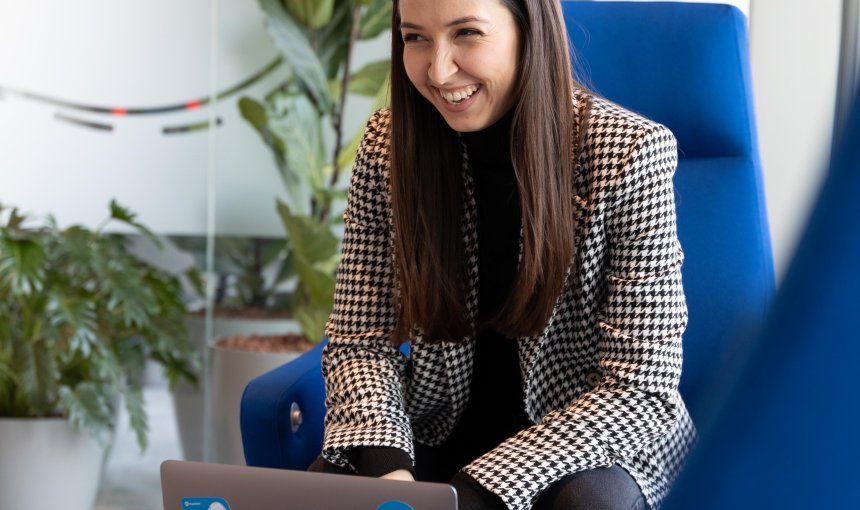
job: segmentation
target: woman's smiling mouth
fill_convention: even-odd
[[[479,90],[482,87],[478,84],[474,84],[463,88],[446,91],[439,90],[441,97],[451,104],[458,104],[463,102],[470,98],[473,94]]]

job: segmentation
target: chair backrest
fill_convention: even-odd
[[[860,363],[860,297],[860,205],[860,98],[859,88],[852,112],[808,224],[760,334],[749,343],[746,355],[722,367],[724,383],[715,387],[708,399],[717,404],[700,426],[701,438],[667,503],[669,509],[838,508],[860,508],[860,491],[856,490],[860,472],[860,385],[856,369]]]
[[[696,418],[700,394],[719,359],[731,355],[733,340],[741,332],[756,327],[762,320],[774,290],[774,274],[752,100],[746,18],[737,8],[725,5],[675,2],[600,2],[564,2],[563,7],[579,77],[598,94],[669,127],[678,139],[679,163],[675,179],[679,235],[686,257],[682,271],[690,318],[684,338],[684,365],[680,389]]]

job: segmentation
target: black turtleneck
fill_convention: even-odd
[[[523,385],[518,359],[517,339],[506,337],[487,324],[499,311],[511,292],[517,272],[521,216],[519,198],[510,147],[510,136],[513,114],[512,110],[490,127],[480,131],[460,134],[466,147],[474,182],[474,195],[477,211],[478,255],[479,276],[478,281],[478,315],[479,331],[477,337],[470,396],[467,407],[447,442],[463,454],[458,461],[460,467],[493,448],[500,442],[529,425],[528,419],[523,409]]]
[[[469,403],[446,442],[439,446],[427,447],[416,444],[417,476],[421,479],[445,482],[454,477],[452,482],[460,493],[482,499],[486,508],[504,507],[496,497],[482,489],[466,475],[457,471],[507,438],[531,424],[523,408],[523,383],[520,371],[516,339],[506,337],[487,324],[498,312],[511,292],[517,271],[521,212],[510,147],[510,136],[513,114],[513,110],[489,127],[480,131],[460,134],[465,144],[474,182],[474,195],[477,211],[479,290],[478,328]],[[408,469],[411,464],[405,452],[392,448],[363,447],[349,453],[360,474],[376,476],[401,468]]]

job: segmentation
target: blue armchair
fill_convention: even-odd
[[[666,509],[715,509],[803,508],[860,509],[860,492],[856,487],[860,472],[860,395],[857,372],[860,361],[860,334],[857,321],[860,316],[860,228],[858,200],[860,192],[860,88],[812,214],[763,328],[747,345],[746,353],[720,366],[721,382],[707,392],[713,404],[702,420],[700,440],[666,505]]]
[[[724,5],[659,2],[564,2],[566,24],[576,51],[577,65],[587,84],[601,95],[668,126],[678,138],[680,160],[676,178],[679,235],[686,254],[683,276],[690,314],[689,327],[684,336],[685,364],[681,389],[696,419],[701,406],[700,393],[718,359],[725,356],[739,334],[761,322],[774,290],[774,276],[752,104],[745,17],[737,9]],[[324,395],[319,366],[319,348],[298,359],[249,383],[242,401],[242,431],[247,464],[255,466],[305,469],[320,451],[324,411],[322,405]]]

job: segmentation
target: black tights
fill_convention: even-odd
[[[644,498],[638,486],[630,475],[621,467],[615,465],[608,468],[598,468],[576,473],[557,481],[541,494],[535,504],[532,510],[642,510],[646,508]],[[432,447],[416,444],[416,480],[447,483],[460,468],[451,462],[451,458],[455,457],[446,445]]]

